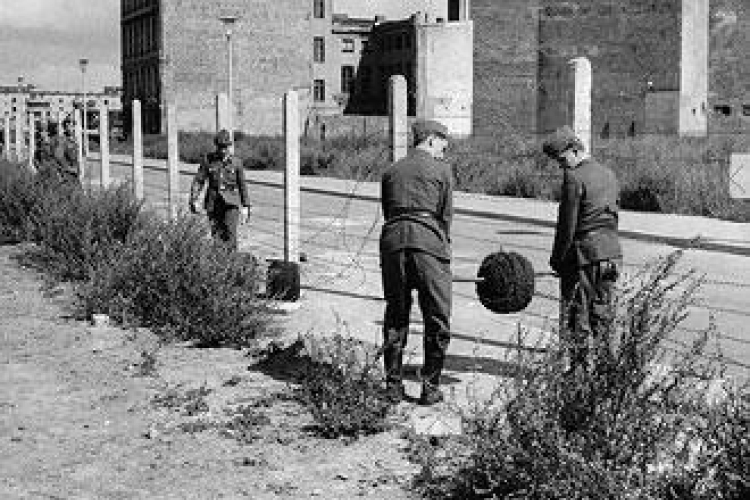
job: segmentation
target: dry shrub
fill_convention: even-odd
[[[347,437],[353,438],[383,431],[390,426],[389,413],[393,403],[384,388],[385,384],[384,374],[375,347],[353,338],[337,333],[330,337],[319,337],[309,334],[301,337],[292,344],[284,348],[273,346],[265,352],[259,364],[260,369],[285,377],[296,384],[291,387],[295,397],[311,414],[314,421],[311,430],[322,437],[331,438]]]
[[[245,346],[258,336],[272,333],[267,306],[257,295],[259,275],[256,263],[250,256],[229,251],[222,245],[214,243],[203,220],[192,216],[183,216],[167,221],[152,217],[145,220],[116,255],[103,265],[96,268],[88,281],[80,287],[79,294],[84,314],[106,313],[119,322],[150,327],[165,337],[192,340],[204,345],[224,345]]]
[[[709,354],[709,341],[715,333],[712,328],[698,335],[688,350],[670,354],[664,344],[685,317],[701,279],[690,273],[677,273],[678,252],[647,267],[625,282],[618,304],[615,332],[620,340],[610,369],[568,372],[563,348],[554,344],[542,355],[526,353],[519,348],[511,357],[518,367],[517,376],[500,384],[490,401],[477,401],[463,413],[464,433],[446,444],[415,440],[413,458],[423,467],[414,484],[424,497],[465,499],[498,498],[551,499],[744,499],[750,490],[747,444],[750,437],[747,387],[728,390],[723,398],[712,398],[711,381],[722,377],[722,364]]]

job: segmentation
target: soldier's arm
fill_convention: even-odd
[[[450,167],[448,167],[447,172],[444,178],[444,188],[441,193],[441,199],[439,203],[439,208],[437,216],[443,227],[446,237],[449,242],[451,241],[451,228],[454,208],[453,207],[453,176]]]
[[[208,158],[205,156],[203,160],[200,164],[198,170],[191,183],[189,203],[192,205],[196,202],[205,183],[207,179],[208,173]]]
[[[241,205],[245,207],[249,207],[251,206],[247,190],[245,178],[244,167],[241,160],[237,159],[238,164],[236,169]]]
[[[558,211],[558,217],[552,253],[550,259],[550,266],[557,272],[565,259],[573,244],[578,219],[580,200],[582,193],[582,187],[577,179],[566,171],[564,178],[560,203]]]

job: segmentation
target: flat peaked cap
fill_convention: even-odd
[[[225,129],[221,129],[216,135],[214,141],[217,146],[230,146],[232,143],[231,138],[229,132]]]
[[[544,141],[542,148],[545,154],[553,158],[557,158],[560,154],[566,150],[574,147],[579,150],[583,150],[584,147],[582,142],[576,135],[572,129],[568,126],[564,126],[559,128]]]
[[[414,123],[412,128],[415,140],[417,143],[422,141],[431,135],[437,135],[450,140],[450,135],[446,126],[439,122],[434,120],[419,120]]]

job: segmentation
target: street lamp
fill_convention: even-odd
[[[234,144],[233,123],[234,108],[233,97],[233,47],[232,40],[233,28],[238,18],[237,16],[227,15],[219,17],[219,20],[224,24],[227,44],[227,49],[228,83],[227,87],[228,111],[227,126],[232,144]]]
[[[83,154],[86,158],[88,154],[88,139],[87,116],[87,106],[86,69],[89,61],[85,58],[81,58],[79,61],[82,77],[82,93],[83,97],[82,116],[82,125],[83,131],[82,135],[83,145]]]

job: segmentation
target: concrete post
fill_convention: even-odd
[[[176,217],[180,205],[179,202],[180,189],[179,180],[179,150],[177,120],[176,107],[174,103],[167,103],[166,117],[167,123],[167,140],[168,148],[167,171],[168,211],[170,217]]]
[[[57,133],[58,137],[60,137],[64,135],[63,122],[65,118],[65,113],[62,111],[58,111],[57,114]]]
[[[28,116],[28,142],[28,168],[33,171],[35,169],[34,160],[36,141],[35,135],[36,131],[35,126],[35,118],[33,113],[29,113]]]
[[[404,75],[392,75],[389,80],[389,92],[388,96],[390,136],[392,153],[391,158],[394,162],[406,156],[408,148],[407,107],[407,84]]]
[[[6,160],[11,160],[10,143],[10,138],[11,120],[9,115],[4,116],[4,117],[4,128],[3,135],[4,141],[4,149],[3,153]]]
[[[99,113],[100,117],[99,124],[100,152],[100,188],[105,189],[110,185],[110,151],[109,138],[108,107],[104,105],[100,107]]]
[[[77,157],[79,169],[79,181],[82,185],[84,180],[86,165],[83,149],[83,138],[82,115],[81,110],[77,109],[74,111],[75,139],[77,147]]]
[[[141,114],[141,102],[138,100],[132,100],[132,122],[133,128],[132,132],[133,142],[132,167],[133,169],[132,178],[135,198],[139,200],[144,199],[144,185],[143,162],[143,144]]]
[[[23,128],[23,122],[22,115],[18,112],[15,116],[15,143],[14,158],[16,162],[21,162],[23,158],[23,137],[24,133]]]
[[[570,61],[574,68],[574,111],[573,130],[582,142],[586,151],[590,153],[592,145],[591,142],[592,137],[591,116],[592,76],[592,68],[589,59],[582,57],[577,57]]]
[[[216,130],[217,132],[222,129],[228,129],[229,125],[229,104],[228,97],[226,93],[219,93],[216,97]]]
[[[296,91],[288,91],[284,96],[284,112],[283,123],[285,143],[285,160],[286,164],[284,180],[285,209],[284,214],[284,261],[289,262],[299,262],[300,221],[300,141],[299,98]]]

